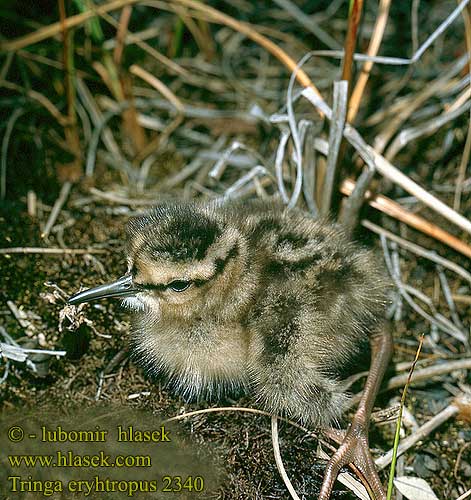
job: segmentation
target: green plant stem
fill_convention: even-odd
[[[394,485],[394,481],[395,469],[397,457],[397,452],[399,444],[400,436],[400,432],[402,420],[402,415],[408,388],[417,362],[419,358],[424,339],[424,334],[422,334],[419,340],[419,345],[416,352],[415,358],[412,364],[410,369],[408,378],[404,388],[402,394],[398,417],[396,425],[395,437],[394,438],[393,453],[388,483],[387,500],[391,500]]]

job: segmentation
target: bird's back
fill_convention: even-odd
[[[380,326],[384,317],[387,283],[372,253],[348,241],[340,230],[324,221],[317,221],[300,210],[288,210],[281,203],[257,201],[252,202],[196,203],[185,205],[164,205],[130,225],[129,257],[136,281],[147,281],[141,300],[149,305],[135,313],[132,343],[136,358],[152,372],[165,372],[179,391],[190,396],[219,392],[226,388],[243,387],[254,391],[261,405],[274,413],[285,414],[312,424],[325,424],[341,414],[346,398],[340,383],[340,373],[348,367],[368,340],[370,333]],[[172,285],[183,281],[189,285],[182,292],[172,291]]]
[[[256,392],[261,403],[273,411],[318,424],[326,423],[340,414],[346,400],[339,379],[341,375],[350,369],[353,362],[368,344],[369,334],[383,324],[388,283],[373,253],[347,240],[340,229],[322,220],[316,221],[302,211],[285,209],[280,204],[256,202],[246,207],[243,232],[249,237],[252,251],[249,260],[258,270],[259,279],[254,303],[245,320],[245,325],[250,334],[249,365]]]

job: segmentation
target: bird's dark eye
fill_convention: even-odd
[[[180,280],[176,280],[172,282],[167,286],[172,290],[178,292],[182,292],[189,288],[192,282],[188,281]]]

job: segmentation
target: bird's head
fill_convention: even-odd
[[[246,284],[247,272],[247,250],[246,241],[237,227],[229,222],[227,218],[212,206],[190,203],[186,204],[164,204],[157,207],[148,214],[131,220],[127,227],[126,253],[128,270],[124,276],[114,282],[77,293],[68,300],[71,305],[107,297],[124,297],[123,304],[138,312],[186,319],[207,314],[227,315],[251,290],[241,290],[241,286],[250,289],[250,278]]]

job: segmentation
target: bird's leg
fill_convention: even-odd
[[[369,422],[375,399],[392,353],[392,336],[388,327],[384,327],[383,331],[374,333],[370,336],[371,350],[371,364],[370,369],[359,405],[342,443],[327,465],[320,493],[319,500],[329,500],[332,488],[341,468],[346,465],[352,463],[362,474],[368,490],[371,491],[375,500],[385,500],[386,496],[369,450],[368,435]]]

